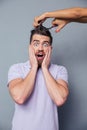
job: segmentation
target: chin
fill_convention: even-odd
[[[41,67],[42,63],[42,61],[38,61],[38,67]]]

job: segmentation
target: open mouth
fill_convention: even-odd
[[[39,54],[36,56],[40,57],[43,57],[43,54]]]
[[[40,53],[36,55],[36,56],[38,60],[43,60],[44,58],[44,54]]]

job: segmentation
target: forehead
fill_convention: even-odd
[[[35,41],[36,40],[40,42],[44,42],[45,41],[50,42],[50,37],[43,35],[38,34],[34,34],[32,38],[32,41]]]

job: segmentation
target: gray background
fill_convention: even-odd
[[[30,31],[33,28],[32,23],[34,17],[42,13],[42,12],[55,10],[60,9],[77,6],[83,7],[87,7],[87,0],[0,0],[0,130],[11,130],[11,122],[14,110],[14,104],[9,94],[7,86],[7,80],[8,70],[11,65],[15,63],[21,62],[25,62],[28,58],[28,47]],[[58,33],[56,34],[53,29],[51,31],[54,38],[53,45],[53,52],[52,59],[55,63],[63,65],[67,68],[69,75],[69,86],[70,94],[67,101],[63,106],[59,108],[59,112],[60,130],[87,130],[87,76],[87,24],[73,23],[71,23]],[[51,19],[46,21],[45,26],[50,26],[51,20]]]

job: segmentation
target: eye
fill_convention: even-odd
[[[44,48],[45,47],[48,47],[49,45],[49,43],[43,43]]]
[[[36,47],[40,46],[39,45],[38,41],[37,43],[36,41],[33,45]]]

